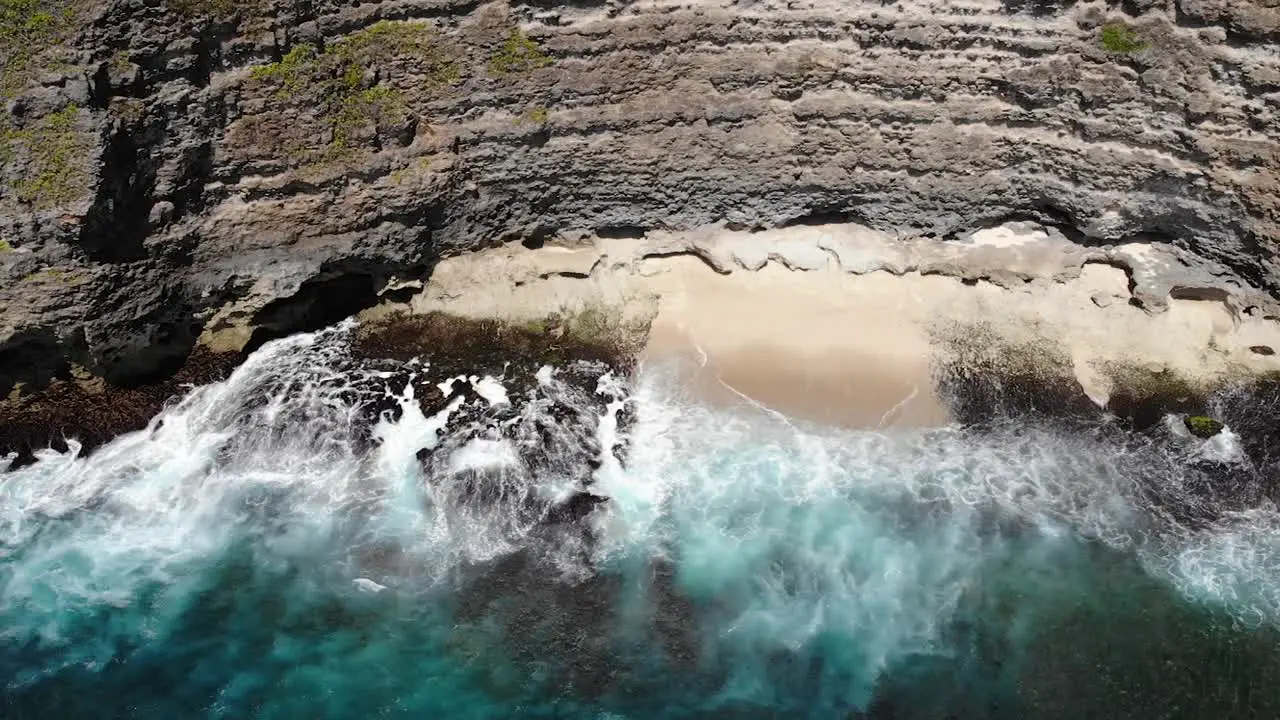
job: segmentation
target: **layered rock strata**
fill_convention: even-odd
[[[119,384],[170,372],[201,339],[220,350],[319,325],[411,291],[441,258],[514,240],[637,239],[713,226],[745,230],[854,221],[901,244],[902,253],[1007,221],[1034,221],[1057,229],[1073,251],[1123,263],[1123,246],[1150,245],[1197,282],[1138,283],[1134,301],[1161,313],[1171,292],[1221,294],[1237,311],[1271,315],[1280,206],[1277,200],[1280,11],[1267,0],[1140,0],[1119,4],[1009,0],[579,2],[510,4],[449,0],[227,2],[223,0],[18,0],[0,14],[5,106],[0,133],[0,391],[35,387],[77,368]],[[1017,268],[992,268],[987,277],[1018,275]]]

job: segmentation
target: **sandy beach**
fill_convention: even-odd
[[[891,275],[840,288],[842,276],[815,272],[805,284],[795,282],[797,273],[781,268],[767,268],[751,274],[715,275],[695,258],[672,258],[663,262],[663,272],[652,275],[661,297],[641,362],[657,365],[675,363],[702,398],[719,403],[753,402],[791,416],[831,424],[867,427],[944,423],[947,412],[934,396],[928,338],[913,324],[902,321],[910,315],[911,297],[884,298],[873,291]]]

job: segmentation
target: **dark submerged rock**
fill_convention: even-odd
[[[1177,375],[1130,367],[1108,367],[1114,387],[1104,410],[1088,399],[1076,380],[1068,362],[1050,352],[1051,344],[1018,346],[1003,343],[980,326],[961,328],[941,338],[951,351],[950,360],[939,368],[938,387],[955,418],[971,433],[1013,437],[1037,428],[1046,428],[1061,436],[1130,448],[1136,461],[1124,472],[1136,482],[1136,490],[1147,505],[1166,520],[1187,529],[1204,529],[1224,520],[1230,514],[1280,500],[1280,379],[1274,378],[1228,385],[1218,389],[1198,388]],[[1238,437],[1244,458],[1220,458],[1202,452],[1202,444],[1170,430],[1164,419],[1178,415],[1197,437],[1212,437],[1228,425]]]
[[[558,337],[545,331],[542,323],[523,325],[492,319],[472,319],[441,313],[396,315],[364,324],[357,330],[352,346],[352,357],[368,367],[394,369],[411,360],[420,360],[431,371],[422,373],[415,384],[416,396],[427,415],[442,409],[448,399],[435,384],[450,377],[477,375],[506,376],[508,394],[524,395],[536,384],[535,373],[543,364],[555,367],[577,384],[592,389],[600,371],[582,371],[583,365],[598,365],[605,369],[627,374],[635,364],[634,349],[607,334],[589,338],[566,333]]]
[[[349,354],[332,369],[345,374],[352,384],[343,397],[359,406],[364,419],[359,440],[371,444],[371,427],[384,415],[397,420],[402,407],[397,399],[411,382],[423,413],[429,416],[441,411],[454,397],[479,400],[469,382],[455,383],[447,396],[437,384],[456,376],[501,376],[511,398],[525,399],[536,387],[536,371],[545,364],[561,368],[560,377],[581,390],[583,398],[592,398],[594,411],[603,411],[605,398],[595,398],[596,380],[605,372],[628,373],[635,361],[630,348],[607,337],[554,336],[529,327],[492,320],[474,320],[436,313],[422,316],[396,316],[364,324],[355,331]],[[242,353],[215,353],[197,347],[172,377],[133,385],[114,385],[96,378],[74,377],[68,369],[36,393],[14,395],[0,402],[0,456],[17,452],[14,468],[34,461],[33,452],[48,447],[64,451],[68,438],[79,441],[85,454],[118,435],[142,429],[170,402],[197,386],[225,379],[245,359]],[[565,423],[581,421],[579,409],[551,405],[547,413]],[[460,412],[459,423],[481,420],[483,402],[469,402]],[[256,406],[253,398],[246,401],[246,410]],[[584,430],[584,443],[592,434]],[[543,452],[537,462],[547,462]],[[265,401],[268,387],[258,401]]]
[[[1075,376],[1069,359],[1063,353],[1053,351],[1051,344],[1011,344],[992,328],[984,324],[967,326],[957,325],[939,333],[935,339],[943,346],[945,361],[936,369],[938,392],[947,404],[953,418],[964,425],[981,428],[1013,418],[1029,421],[1048,421],[1072,424],[1095,422],[1102,414],[1100,409],[1088,396]]]
[[[546,520],[549,524],[572,523],[582,520],[597,507],[608,502],[607,497],[585,492],[575,494],[563,503],[552,508]]]

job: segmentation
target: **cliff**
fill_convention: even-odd
[[[1280,291],[1274,247],[1280,236],[1280,11],[1275,0],[1133,0],[1118,4],[997,0],[800,1],[738,0],[482,3],[465,0],[332,1],[328,0],[3,0],[0,10],[0,93],[0,392],[80,371],[122,384],[170,372],[199,341],[225,348],[335,320],[428,273],[437,259],[507,241],[639,236],[721,223],[744,229],[830,221],[855,222],[916,242],[1019,219],[1052,225],[1087,247],[1145,240],[1181,247],[1197,270],[1233,287]]]

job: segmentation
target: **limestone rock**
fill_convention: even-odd
[[[19,252],[0,253],[0,390],[75,363],[120,382],[164,371],[216,327],[272,334],[313,326],[375,301],[388,283],[421,280],[440,257],[519,238],[533,242],[582,232],[627,239],[718,225],[764,229],[835,223],[905,240],[894,257],[868,258],[856,232],[775,257],[808,269],[834,262],[848,272],[919,270],[917,249],[940,242],[991,242],[992,257],[1015,262],[984,274],[994,283],[1030,282],[1077,254],[1125,267],[1127,255],[1107,248],[1148,246],[1165,261],[1159,274],[1134,277],[1138,301],[1157,312],[1171,293],[1280,289],[1274,247],[1280,235],[1280,63],[1277,9],[1251,0],[1182,0],[1104,8],[1097,3],[911,0],[894,2],[712,0],[557,4],[406,0],[210,3],[111,0],[87,6],[35,55],[0,46],[6,68],[16,68],[0,126],[0,239]],[[1034,221],[1062,232],[1012,255],[987,229],[1006,221]],[[1144,49],[1117,54],[1102,46],[1101,26],[1128,24]],[[759,267],[771,257],[739,246],[723,266]],[[945,270],[946,252],[929,251],[929,262]]]

